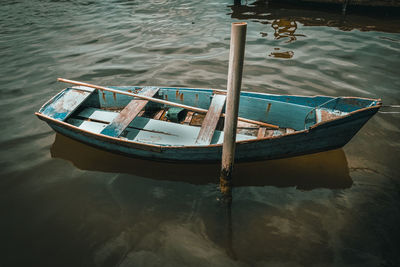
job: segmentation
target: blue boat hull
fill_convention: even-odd
[[[351,111],[345,116],[339,118],[316,124],[303,130],[298,130],[290,134],[248,140],[238,141],[236,147],[236,152],[235,157],[236,161],[250,161],[281,158],[319,152],[339,148],[345,145],[378,110],[380,106],[379,100],[372,105]],[[44,114],[41,111],[35,114],[41,119],[47,122],[56,132],[92,146],[116,153],[123,154],[128,156],[144,158],[153,160],[170,161],[214,162],[220,160],[222,151],[222,144],[213,144],[205,146],[167,146],[136,143],[109,137],[104,135],[91,133],[80,129],[65,122]],[[249,95],[252,97],[264,98],[263,94]],[[251,94],[247,92],[243,94]]]

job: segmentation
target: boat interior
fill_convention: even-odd
[[[172,88],[146,87],[110,87],[130,93],[141,94],[148,96],[208,110],[206,114],[199,113],[184,109],[107,91],[94,89],[82,86],[74,86],[64,90],[54,97],[41,108],[39,113],[67,123],[86,131],[96,134],[102,134],[121,139],[165,146],[188,146],[218,144],[223,143],[223,129],[224,119],[221,115],[224,111],[227,91],[208,89]],[[276,95],[242,92],[240,100],[239,117],[245,118],[274,125],[270,127],[238,120],[236,141],[273,137],[290,134],[304,130],[318,123],[338,118],[358,109],[374,105],[376,101],[367,99],[318,96],[311,97]]]

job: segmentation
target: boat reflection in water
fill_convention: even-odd
[[[346,158],[342,149],[291,158],[235,164],[234,173],[234,186],[260,186],[295,187],[301,190],[311,190],[317,188],[342,189],[351,187],[352,183]],[[220,163],[210,164],[187,164],[152,161],[126,157],[108,152],[86,145],[64,136],[57,134],[51,149],[51,157],[68,160],[78,168],[83,170],[131,174],[137,176],[158,180],[178,181],[199,185],[218,182],[220,167]]]

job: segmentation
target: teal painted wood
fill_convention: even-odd
[[[160,95],[162,95],[165,100],[173,101],[182,104],[184,104],[196,107],[204,108],[208,108],[211,102],[213,95],[213,90],[194,90],[194,91],[181,88],[169,88],[160,91]]]
[[[106,123],[108,124],[116,118],[119,114],[118,112],[117,112],[102,110],[95,108],[94,108],[89,107],[84,109],[78,113],[77,117],[81,117],[87,119],[94,120]]]
[[[127,105],[113,120],[109,125],[102,130],[101,134],[107,135],[113,137],[118,137],[126,128],[139,113],[146,105],[150,101],[138,99],[132,99]],[[158,92],[159,88],[153,87],[145,87],[137,94],[145,96],[152,97]]]
[[[70,124],[78,127],[83,130],[91,132],[95,134],[99,134],[108,124],[98,122],[88,121],[78,119],[74,119],[70,118],[72,119],[68,119],[68,123],[70,123]]]
[[[45,115],[56,119],[62,121],[66,119],[92,94],[95,89],[90,88],[86,87],[77,87],[73,88],[68,88],[59,94],[47,105],[41,109],[41,113]]]
[[[124,95],[119,94],[115,94],[110,92],[98,90],[98,98],[97,100],[99,107],[106,108],[125,107],[132,99],[132,97]],[[109,88],[112,88],[130,92],[135,93],[139,93],[142,89],[143,87],[132,86],[126,87],[119,87],[113,86]]]
[[[238,161],[280,158],[328,150],[341,147],[347,143],[357,132],[378,110],[381,105],[380,100],[349,97],[340,97],[318,96],[313,97],[299,96],[286,96],[246,92],[242,92],[241,97],[240,116],[271,123],[275,122],[280,126],[293,128],[298,130],[291,134],[280,133],[280,135],[261,139],[246,135],[238,135],[235,156]],[[196,144],[196,138],[200,131],[199,127],[178,124],[141,117],[136,117],[128,126],[121,137],[114,138],[101,133],[106,126],[118,116],[117,112],[103,110],[99,108],[124,108],[133,98],[118,95],[114,98],[113,93],[95,91],[73,108],[68,110],[68,114],[62,122],[57,112],[50,112],[51,108],[62,102],[66,93],[73,89],[68,88],[58,94],[41,108],[36,114],[41,119],[47,122],[55,131],[80,141],[112,152],[125,154],[134,157],[141,157],[151,159],[175,161],[219,161],[221,156],[223,133],[216,130],[210,145],[202,145]],[[208,89],[173,88],[161,87],[159,91],[159,97],[189,105],[196,103],[197,107],[209,109],[214,90]],[[326,111],[336,115],[327,121],[322,120],[322,111]],[[138,91],[143,87],[116,87],[122,90]]]
[[[239,114],[240,117],[250,118],[254,120],[261,121],[266,121],[272,124],[279,125],[280,127],[291,128],[297,130],[301,130],[305,129],[305,119],[308,113],[312,111],[313,107],[295,104],[296,103],[281,102],[274,100],[266,99],[262,99],[254,97],[241,97],[240,101]],[[310,115],[309,120],[312,120],[308,123],[315,123],[315,115],[313,119]]]
[[[211,144],[212,139],[214,135],[216,128],[224,106],[225,105],[226,97],[227,96],[223,95],[216,94],[213,98],[207,113],[204,119],[200,130],[196,140],[196,144],[204,145],[208,145]]]

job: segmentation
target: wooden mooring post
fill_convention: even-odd
[[[226,108],[224,127],[224,137],[222,153],[222,162],[220,178],[220,190],[225,201],[231,202],[232,173],[235,155],[235,147],[237,126],[240,95],[245,47],[247,23],[241,22],[237,23],[232,23],[231,30],[230,52],[229,57],[229,66],[227,84],[227,91]]]

